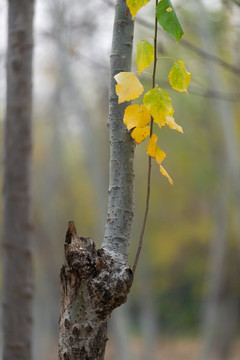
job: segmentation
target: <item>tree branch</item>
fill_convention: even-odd
[[[239,6],[240,6],[240,3],[236,0],[232,0],[232,2]]]
[[[218,91],[214,89],[209,89],[201,88],[192,84],[188,87],[188,91],[189,95],[195,95],[203,97],[211,98],[230,102],[240,102],[240,93],[225,93]],[[157,83],[160,84],[164,84],[164,86],[170,88],[171,90],[171,87],[168,81],[161,79],[157,79]],[[145,79],[146,81],[150,79]]]
[[[191,43],[186,40],[182,39],[179,41],[179,45],[184,46],[184,47],[189,49],[194,52],[201,57],[206,59],[219,65],[238,76],[240,76],[240,68],[237,67],[231,64],[214,54],[212,54]],[[136,21],[139,24],[145,26],[149,28],[152,28],[152,24],[144,19],[142,18],[137,18]],[[166,36],[168,36],[163,30],[162,33]],[[170,37],[168,38],[173,41],[175,40]]]
[[[195,45],[194,45],[187,41],[182,39],[179,43],[181,45],[193,51],[203,58],[204,58],[221,66],[228,70],[236,75],[240,76],[240,68],[237,67],[231,64],[230,64],[221,58],[204,50],[203,50]]]

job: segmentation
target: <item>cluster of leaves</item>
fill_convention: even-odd
[[[157,144],[158,136],[152,132],[152,122],[155,122],[160,128],[166,125],[170,128],[183,133],[182,127],[177,124],[173,117],[174,110],[170,99],[167,92],[159,87],[156,86],[144,94],[143,100],[143,104],[139,105],[134,104],[126,107],[123,120],[128,130],[132,130],[131,135],[138,145],[150,136],[147,147],[147,154],[156,160],[163,175],[168,178],[169,182],[173,184],[172,179],[162,165],[162,163],[166,155]],[[116,88],[116,93],[118,96],[118,103],[134,100],[140,97],[144,91],[144,89],[136,74],[131,72],[121,72],[114,76],[117,83]],[[168,34],[174,37],[177,42],[183,36],[183,31],[170,0],[161,0],[156,7],[156,17],[158,22]],[[171,87],[176,90],[182,92],[186,92],[190,81],[191,75],[186,69],[184,63],[180,60],[174,62],[174,64],[168,76]],[[146,40],[141,40],[137,45],[136,63],[137,65],[139,76],[146,68],[150,66],[154,59],[154,46]],[[134,19],[136,14],[149,0],[127,0],[127,4]]]

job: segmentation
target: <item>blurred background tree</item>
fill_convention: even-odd
[[[128,305],[117,310],[121,316],[112,320],[107,358],[121,360],[146,359],[146,350],[154,360],[223,359],[234,360],[239,358],[239,253],[239,130],[240,96],[239,85],[240,63],[239,53],[240,35],[240,7],[236,1],[203,1],[201,6],[190,0],[178,1],[174,2],[186,35],[177,45],[161,31],[159,38],[160,57],[170,56],[184,61],[192,76],[189,94],[180,96],[170,89],[169,94],[173,101],[177,121],[184,129],[184,136],[163,129],[161,136],[162,147],[167,153],[166,165],[175,182],[173,187],[153,168],[151,203],[145,243]],[[36,360],[57,358],[59,279],[59,270],[63,260],[63,244],[67,221],[73,218],[80,233],[98,240],[102,238],[106,211],[108,164],[108,131],[106,126],[108,109],[108,68],[114,8],[111,1],[95,0],[79,5],[79,1],[52,0],[36,2],[35,40],[36,44],[35,65],[33,188],[34,244],[34,265],[36,282],[34,348]],[[133,259],[144,209],[147,162],[143,163],[145,144],[136,150],[136,208],[132,249]],[[135,42],[153,34],[151,26],[152,8],[150,2],[136,17]],[[1,128],[4,110],[4,67],[6,46],[2,36],[0,41],[1,69],[0,87],[1,91],[0,106]],[[163,80],[173,64],[169,59],[161,59],[158,66],[158,86],[167,87]],[[6,6],[0,4],[1,34],[5,33]],[[125,336],[120,344],[118,335],[119,327]],[[144,87],[151,86],[146,76]]]
[[[33,286],[32,247],[32,229],[30,212],[31,202],[32,126],[32,78],[33,32],[34,1],[25,0],[20,3],[16,1],[8,1],[8,26],[6,72],[7,87],[6,92],[6,109],[3,142],[4,165],[3,170],[3,239],[2,243],[3,255],[3,300],[2,304],[3,344],[3,359],[7,360],[19,358],[26,360],[32,360],[32,340]]]

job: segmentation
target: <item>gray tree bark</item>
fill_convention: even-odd
[[[17,359],[28,360],[32,359],[32,304],[33,290],[32,267],[31,240],[30,209],[30,177],[32,141],[31,128],[32,104],[32,58],[33,40],[32,36],[34,0],[8,0],[8,43],[7,66],[7,99],[6,116],[4,132],[4,209],[3,232],[3,290],[4,294],[3,307],[3,360],[13,360]]]
[[[105,251],[119,259],[121,257],[123,262],[127,262],[128,257],[131,229],[134,211],[134,204],[133,200],[134,188],[134,170],[133,166],[134,160],[134,142],[131,137],[122,121],[126,103],[118,105],[118,98],[115,91],[115,81],[113,77],[118,73],[122,71],[131,71],[132,46],[133,36],[133,24],[130,13],[123,0],[119,0],[116,5],[111,58],[110,89],[109,106],[109,119],[108,124],[110,131],[110,178],[108,204],[108,215],[105,230],[105,234],[102,247]]]
[[[108,204],[108,213],[104,239],[101,249],[97,251],[92,239],[86,239],[78,236],[73,222],[69,222],[65,243],[65,263],[61,270],[61,292],[59,328],[60,332],[59,343],[59,359],[100,360],[104,359],[105,349],[107,338],[107,324],[112,311],[126,301],[133,279],[132,271],[128,265],[128,259],[131,228],[133,217],[133,209],[134,173],[133,167],[134,149],[134,143],[122,120],[126,104],[119,105],[115,89],[114,75],[121,71],[130,71],[132,58],[133,24],[129,11],[124,0],[118,0],[116,5],[111,58],[109,113],[110,145],[110,180]]]

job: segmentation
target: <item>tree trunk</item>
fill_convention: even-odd
[[[97,251],[93,240],[89,238],[78,237],[74,224],[70,220],[65,242],[65,263],[62,267],[60,276],[61,283],[60,317],[59,326],[60,330],[59,347],[59,359],[64,360],[103,360],[107,338],[107,324],[112,311],[125,302],[132,283],[133,276],[132,271],[127,265],[117,261],[101,249]]]
[[[106,224],[104,241],[102,246],[105,251],[118,258],[122,257],[122,261],[127,262],[129,252],[129,248],[131,229],[134,211],[133,197],[134,191],[134,170],[133,166],[135,145],[123,122],[124,111],[126,107],[126,103],[118,105],[118,98],[115,91],[115,81],[113,77],[118,73],[122,71],[130,71],[131,67],[133,32],[133,24],[129,10],[126,5],[124,0],[118,0],[116,6],[111,58],[110,86],[109,109],[109,121],[108,123],[110,131],[110,178],[108,204],[108,215]]]
[[[112,311],[126,301],[133,279],[132,271],[128,265],[128,259],[131,228],[133,217],[133,202],[134,180],[133,160],[134,156],[134,142],[122,121],[126,104],[119,105],[115,89],[114,75],[121,71],[130,71],[131,67],[133,31],[133,23],[131,16],[124,0],[118,0],[116,5],[111,58],[109,112],[110,146],[110,180],[108,204],[108,213],[104,239],[101,250],[96,251],[94,241],[77,236],[75,227],[73,222],[69,222],[65,243],[65,263],[61,270],[61,292],[59,328],[60,332],[59,343],[59,359],[80,360],[103,360],[107,338],[107,324]]]
[[[203,342],[200,355],[200,359],[206,360],[210,359],[216,348],[217,341],[222,343],[221,334],[223,330],[233,326],[230,311],[229,316],[225,316],[225,321],[222,321],[223,309],[227,311],[231,309],[228,305],[229,298],[223,297],[224,289],[224,277],[226,272],[227,254],[231,235],[229,232],[229,213],[231,196],[236,197],[236,213],[239,220],[240,214],[240,203],[239,178],[240,174],[239,161],[239,150],[236,125],[233,111],[230,103],[212,99],[211,101],[216,111],[217,117],[215,127],[221,127],[223,143],[219,144],[217,152],[216,161],[219,165],[219,190],[218,199],[216,202],[216,232],[211,245],[209,260],[209,270],[207,288],[207,294],[205,306],[202,322],[202,332]],[[195,3],[197,13],[202,17],[199,23],[199,34],[205,49],[209,52],[217,53],[211,28],[206,18],[203,2],[202,0]],[[222,75],[215,66],[207,64],[209,84],[212,88],[221,89],[226,89],[226,84]],[[224,347],[218,346],[217,352],[222,349],[227,349],[227,340],[230,345],[230,336],[224,338]],[[236,230],[239,240],[240,227],[238,226]],[[219,359],[222,354],[219,353]],[[234,331],[231,331],[232,336]]]
[[[33,289],[31,243],[30,208],[30,176],[32,140],[31,129],[32,97],[32,50],[33,46],[32,31],[34,4],[33,0],[8,0],[8,43],[7,66],[7,98],[6,117],[4,133],[4,209],[3,232],[3,290],[4,294],[3,307],[3,360],[13,360],[17,359],[28,360],[32,359],[32,303]]]

